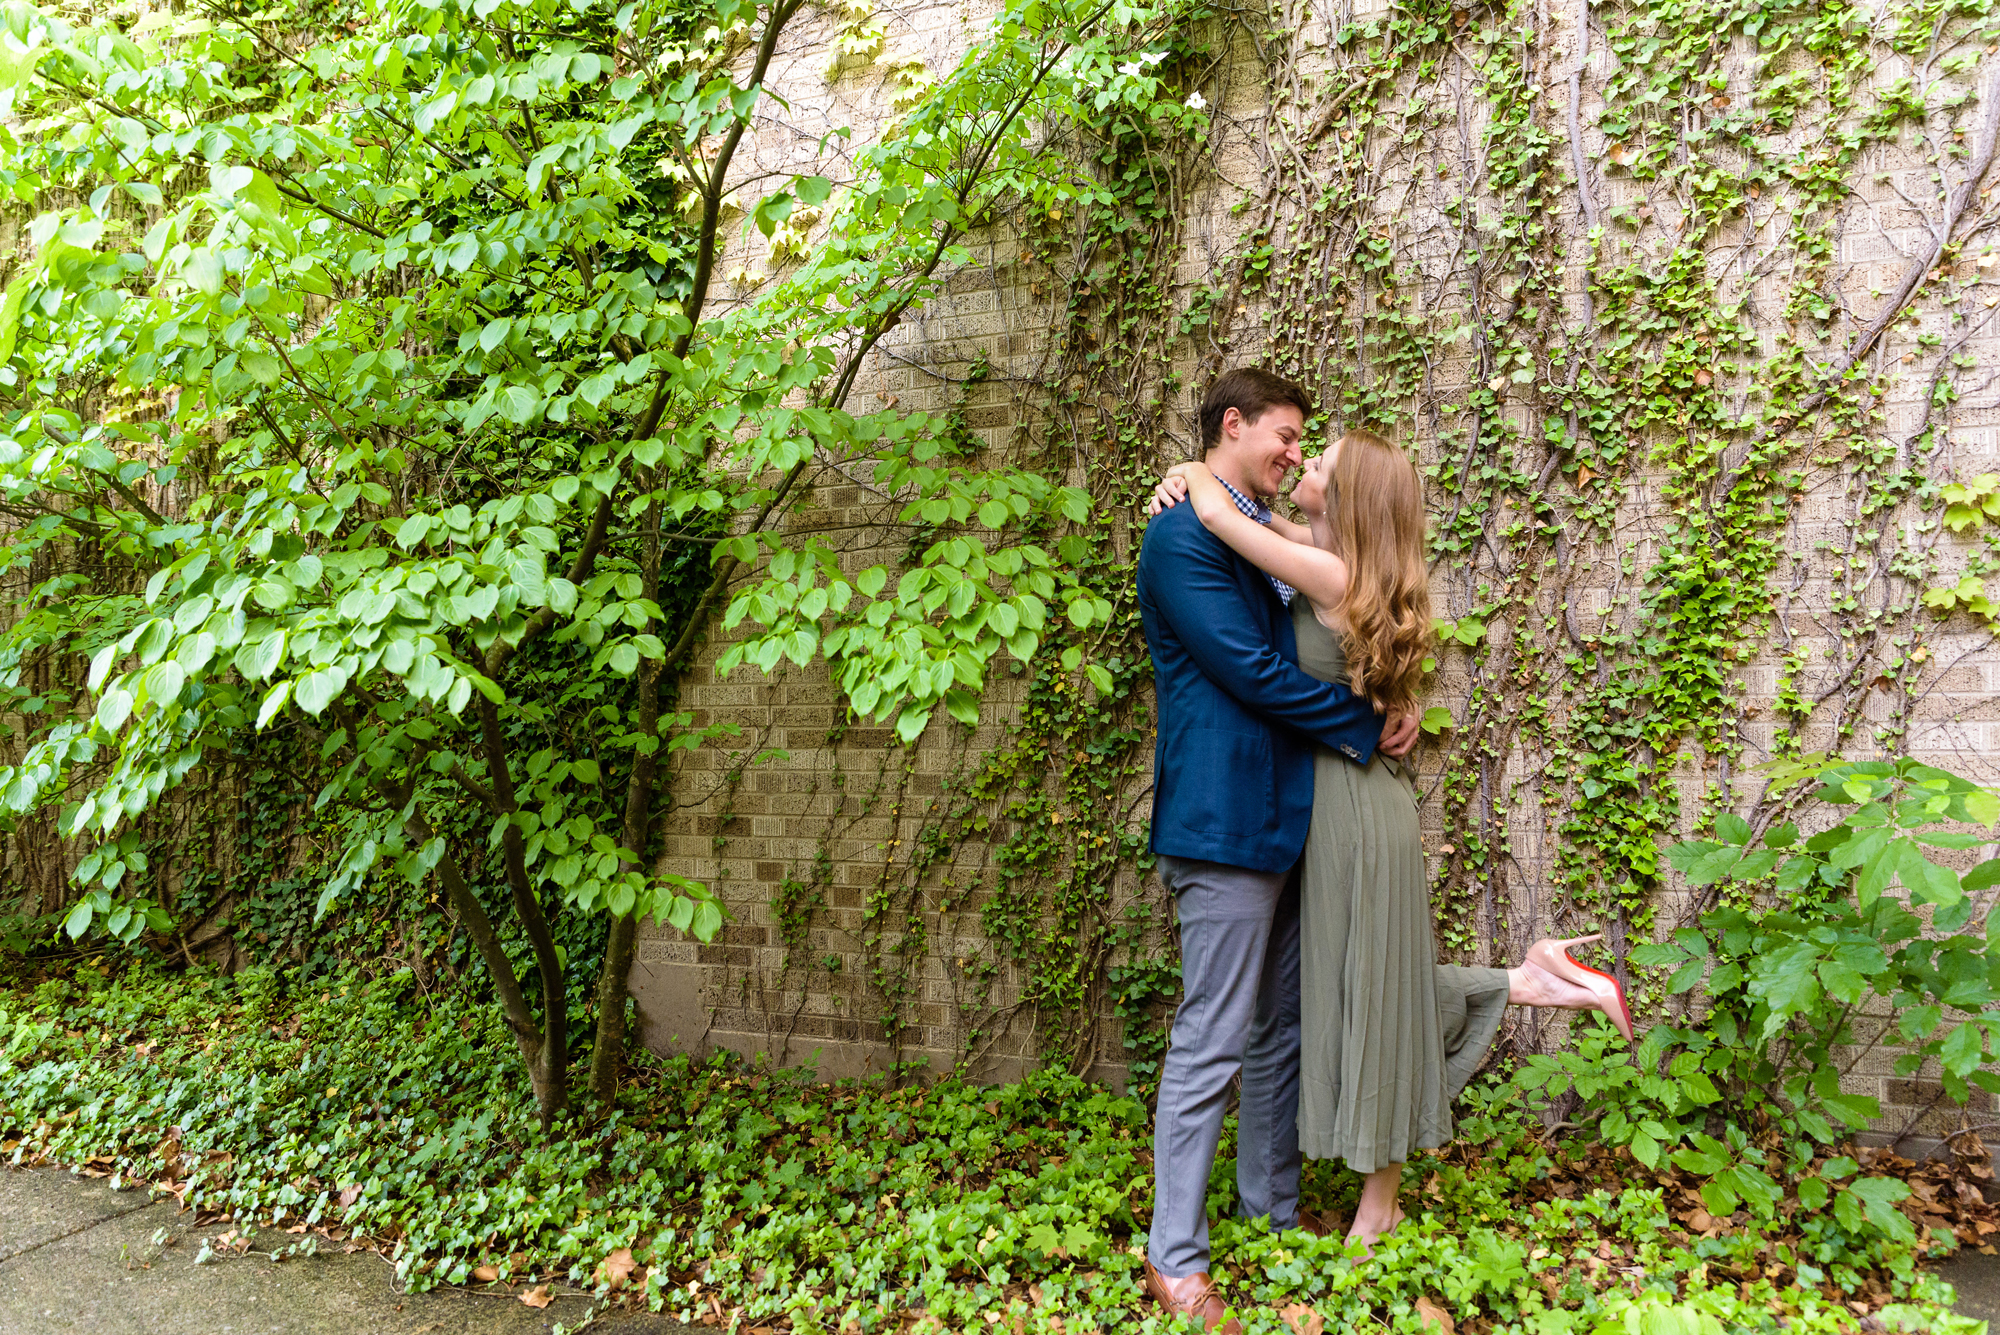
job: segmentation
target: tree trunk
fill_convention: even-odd
[[[498,935],[451,853],[446,849],[436,868],[449,900],[482,957],[527,1069],[543,1129],[548,1130],[567,1101],[564,1079],[566,1060],[562,1038],[566,1016],[562,1009],[545,1013],[545,1023],[538,1027]],[[414,807],[404,821],[409,837],[421,847],[435,837],[435,831]],[[408,796],[384,787],[384,795],[401,806],[408,802]]]
[[[603,1103],[613,1102],[622,1072],[627,1041],[626,998],[635,949],[638,914],[636,909],[613,919],[596,990],[597,1016],[589,1082],[590,1096]],[[643,665],[638,678],[636,731],[647,747],[634,757],[628,787],[621,839],[620,875],[641,870],[653,823],[653,793],[658,771],[660,685],[672,663],[659,662]],[[642,539],[641,566],[644,597],[658,605],[661,553],[660,508],[656,498],[648,507]]]
[[[598,1013],[589,1089],[595,1099],[611,1101],[621,1075],[626,1042],[625,999],[636,939],[637,913],[614,918],[597,988]],[[683,304],[689,327],[676,339],[673,355],[685,358],[699,328],[712,273],[728,169],[749,121],[740,119],[724,134],[701,190],[703,206],[690,294]],[[657,775],[658,693],[660,678],[678,663],[678,651],[641,676],[638,709],[641,736],[653,739],[656,748],[634,758],[621,845],[632,861],[621,861],[621,872],[641,866],[652,823],[652,788]],[[775,0],[758,43],[746,86],[757,88],[764,83],[782,30],[803,9],[803,0]],[[645,596],[658,602],[659,510],[656,498],[649,507],[645,533]],[[667,380],[664,376],[634,439],[645,439],[657,428],[667,398]],[[698,623],[708,607],[706,598],[691,618]]]
[[[623,1070],[624,1056],[629,1037],[626,1017],[629,974],[635,957],[637,917],[636,913],[613,919],[597,988],[597,1021],[588,1090],[593,1098],[606,1103],[613,1101]]]

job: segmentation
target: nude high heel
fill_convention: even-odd
[[[1541,939],[1527,950],[1526,959],[1549,973],[1586,989],[1593,995],[1595,1007],[1608,1017],[1629,1043],[1633,1037],[1631,1013],[1622,988],[1615,978],[1577,962],[1568,955],[1571,946],[1601,940],[1601,933],[1565,940]]]

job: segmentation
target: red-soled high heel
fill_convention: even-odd
[[[1566,940],[1542,939],[1529,948],[1525,958],[1551,974],[1585,988],[1593,995],[1595,1007],[1608,1017],[1629,1043],[1633,1037],[1632,1017],[1623,990],[1615,978],[1577,962],[1566,953],[1571,946],[1601,940],[1601,933]]]

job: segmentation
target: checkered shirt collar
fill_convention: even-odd
[[[1272,513],[1268,505],[1259,499],[1246,496],[1217,474],[1216,479],[1226,490],[1241,513],[1261,524],[1268,525],[1272,522]],[[1294,588],[1273,576],[1267,575],[1268,580],[1284,605],[1288,607],[1296,593]]]

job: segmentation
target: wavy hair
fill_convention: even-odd
[[[1344,433],[1328,484],[1329,548],[1348,564],[1349,589],[1336,610],[1345,624],[1345,648],[1352,688],[1384,713],[1413,713],[1426,659],[1436,640],[1426,561],[1426,524],[1421,481],[1413,464],[1396,445],[1371,432],[1357,429]]]

